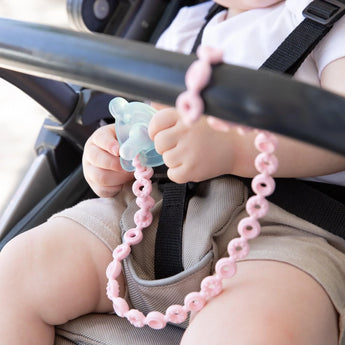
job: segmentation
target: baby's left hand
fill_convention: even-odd
[[[232,148],[229,133],[224,133],[214,130],[208,125],[205,117],[203,117],[197,122],[190,126],[185,124],[180,117],[175,108],[166,108],[157,112],[152,119],[149,128],[149,134],[155,145],[157,152],[161,154],[165,163],[168,167],[168,177],[173,181],[177,183],[198,182],[221,175],[230,173],[232,165]]]

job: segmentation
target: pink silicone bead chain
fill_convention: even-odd
[[[116,247],[113,253],[113,261],[109,264],[106,273],[108,279],[107,296],[113,303],[114,311],[118,316],[127,318],[131,324],[137,327],[149,326],[155,329],[165,328],[167,322],[176,323],[183,323],[187,318],[190,311],[196,312],[201,310],[208,300],[222,293],[222,280],[234,276],[237,269],[236,262],[246,257],[249,252],[248,240],[255,238],[259,235],[261,228],[258,220],[267,214],[269,205],[265,198],[274,192],[275,186],[274,180],[271,176],[277,170],[278,160],[274,154],[277,144],[277,138],[269,132],[256,130],[258,133],[255,140],[255,145],[259,152],[255,160],[255,166],[259,173],[252,181],[252,189],[256,195],[249,198],[246,204],[246,209],[248,216],[241,220],[238,225],[238,232],[240,236],[230,241],[227,248],[229,256],[218,260],[215,267],[215,274],[207,277],[202,280],[199,292],[191,292],[185,296],[184,305],[170,305],[164,314],[157,311],[152,311],[146,315],[135,309],[130,309],[127,301],[119,296],[119,285],[116,279],[121,274],[122,268],[121,261],[128,257],[131,251],[131,246],[139,243],[143,238],[142,230],[150,225],[152,221],[152,215],[150,211],[156,201],[150,196],[152,190],[151,179],[154,170],[149,167],[143,167],[137,157],[133,160],[133,164],[136,169],[135,174],[136,180],[133,185],[133,192],[137,197],[136,202],[139,208],[133,217],[136,227],[128,230],[124,235],[122,244]],[[222,52],[213,48],[200,46],[197,52],[199,59],[192,64],[186,74],[186,82],[187,90],[178,97],[176,103],[176,108],[185,118],[187,123],[195,122],[203,113],[204,104],[199,92],[209,83],[212,71],[211,65],[222,62]],[[248,129],[242,126],[238,126],[214,117],[208,116],[208,122],[215,129],[225,131],[235,125],[241,133],[245,133]]]

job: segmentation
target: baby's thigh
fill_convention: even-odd
[[[81,315],[91,312],[105,312],[111,310],[111,304],[106,297],[106,279],[105,275],[106,267],[112,259],[111,251],[94,235],[79,224],[67,218],[58,217],[18,236],[5,246],[0,256],[1,277],[8,282],[8,286],[15,287],[16,300],[20,303],[32,305],[46,322],[50,324],[60,324]],[[8,288],[7,294],[11,293]]]
[[[196,315],[185,333],[181,344],[191,344],[206,345],[215,344],[220,345],[231,344],[242,345],[263,344],[267,345],[302,344],[331,344],[336,345],[338,341],[337,315],[331,301],[321,286],[310,276],[294,266],[276,261],[247,261],[239,263],[237,274],[224,282],[224,291],[205,306],[203,310]]]

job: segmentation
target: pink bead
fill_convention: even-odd
[[[264,217],[267,213],[269,208],[269,206],[268,202],[264,197],[256,195],[249,198],[246,204],[246,209],[249,215],[257,219],[260,218]]]
[[[132,189],[134,194],[138,197],[148,197],[152,191],[152,185],[151,181],[143,178],[140,178],[133,183]]]
[[[140,328],[145,326],[145,317],[143,313],[138,310],[134,309],[130,309],[125,315],[129,322],[136,327]]]
[[[131,249],[129,245],[125,243],[118,245],[113,252],[113,258],[117,260],[121,261],[126,258],[130,253]]]
[[[143,178],[146,179],[150,179],[153,175],[153,169],[150,167],[146,167],[138,170],[136,169],[134,173],[134,177],[137,179]]]
[[[114,298],[118,297],[119,293],[119,285],[117,281],[115,280],[109,280],[107,284],[107,296],[111,301]]]
[[[251,217],[246,217],[241,220],[238,225],[238,233],[243,237],[246,239],[252,239],[256,237],[260,234],[261,228],[260,224],[255,218]]]
[[[166,311],[166,317],[168,322],[176,323],[178,324],[184,322],[187,318],[188,314],[186,310],[183,306],[179,305],[171,305]]]
[[[179,95],[176,100],[176,107],[184,122],[189,125],[197,121],[203,112],[204,110],[204,104],[202,98],[197,94],[193,92],[187,90]]]
[[[129,229],[124,235],[124,242],[130,245],[134,245],[140,243],[143,237],[143,235],[141,229],[137,228],[131,228],[133,229]]]
[[[278,142],[276,136],[268,132],[261,132],[256,136],[255,141],[255,145],[257,149],[261,152],[269,153],[273,153],[275,150],[277,146]]]
[[[147,210],[149,210],[153,208],[155,204],[155,200],[150,196],[146,197],[137,197],[136,199],[136,203],[140,209],[141,208]]]
[[[122,266],[120,261],[114,259],[108,266],[106,272],[106,277],[109,279],[116,279],[120,274],[122,270]]]
[[[228,132],[230,129],[231,128],[235,126],[231,123],[227,121],[219,119],[219,118],[212,116],[207,116],[207,121],[210,126],[214,129],[223,132]]]
[[[125,317],[129,310],[129,308],[128,303],[122,298],[118,297],[114,299],[113,300],[113,307],[116,314],[120,317]]]
[[[216,64],[222,62],[223,58],[223,51],[217,48],[212,47],[210,46],[206,46],[200,45],[197,50],[196,53],[199,59],[204,60],[211,64]]]
[[[253,178],[251,186],[252,186],[252,190],[258,195],[261,196],[266,197],[272,194],[275,188],[275,183],[274,179],[270,176],[266,174],[259,174]]]
[[[188,90],[196,93],[200,93],[201,90],[208,84],[211,77],[212,71],[212,69],[210,65],[206,62],[202,60],[196,60],[191,64],[186,73],[185,79],[186,85]]]
[[[161,329],[165,327],[166,325],[166,323],[165,316],[161,313],[157,311],[153,311],[149,313],[148,313],[146,317],[146,324],[150,327],[154,329]]]
[[[208,276],[203,279],[201,283],[201,293],[207,297],[205,298],[210,298],[216,296],[220,294],[222,290],[222,283],[220,279],[216,276]]]
[[[256,157],[255,162],[255,166],[257,170],[261,173],[265,173],[271,175],[275,173],[278,167],[278,160],[276,156],[272,154],[271,154],[263,152]]]
[[[246,257],[248,255],[249,251],[249,245],[246,239],[244,238],[235,238],[229,242],[227,249],[230,257],[236,260],[242,259]]]
[[[223,258],[219,260],[218,260],[216,264],[215,269],[217,276],[219,276],[221,279],[230,278],[236,274],[237,269],[236,265],[236,261],[232,258]]]
[[[137,226],[142,228],[146,228],[147,227],[152,223],[153,217],[151,213],[146,211],[142,209],[139,209],[134,215],[134,221]]]
[[[187,309],[187,310],[192,311],[196,311],[194,312],[201,310],[204,306],[206,302],[205,296],[204,298],[201,294],[202,293],[196,292],[191,292],[185,296],[184,303]]]

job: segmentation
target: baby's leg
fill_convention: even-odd
[[[287,264],[271,261],[248,261],[239,263],[237,275],[225,282],[225,289],[223,293],[208,303],[202,311],[197,314],[186,331],[181,344],[196,345],[227,345],[231,344],[242,345],[303,345],[322,345],[336,345],[338,340],[337,315],[332,304],[323,288],[311,277],[297,268]]]
[[[2,344],[21,345],[45,345],[54,344],[54,325],[62,324],[81,315],[93,312],[111,312],[112,306],[105,293],[106,289],[106,280],[105,273],[107,265],[113,259],[110,250],[92,234],[80,225],[66,218],[57,218],[21,235],[10,242],[0,254],[0,338]]]

